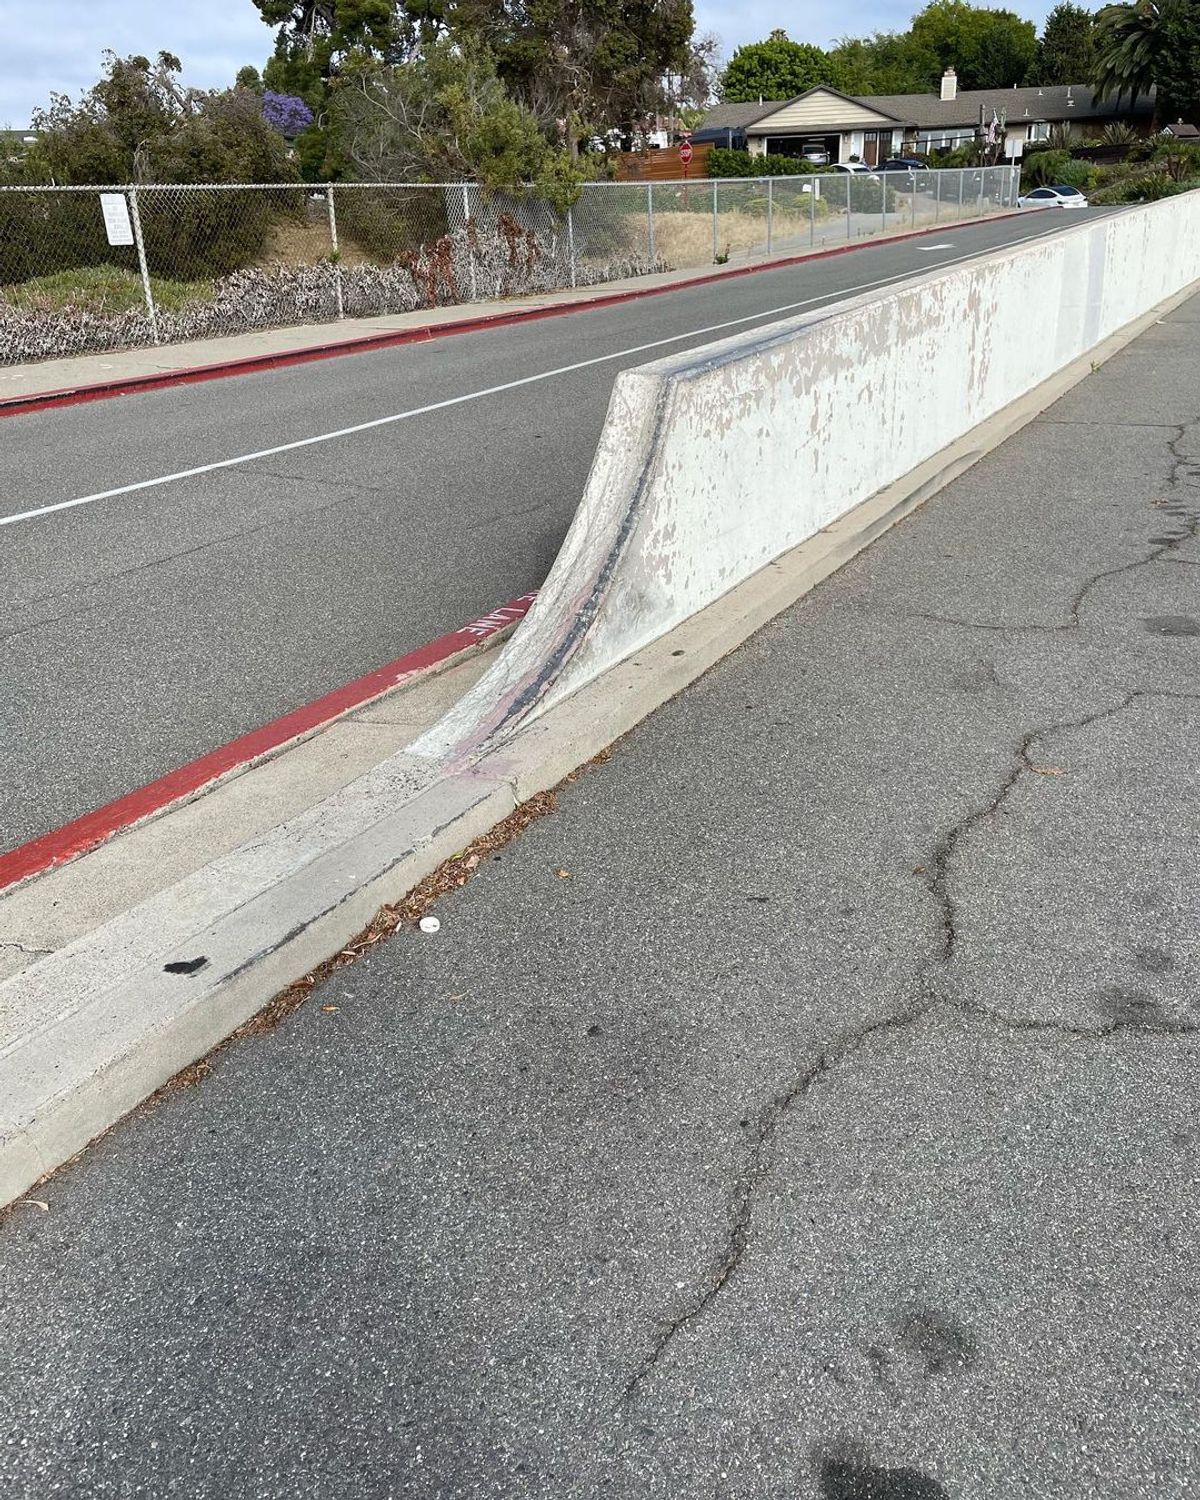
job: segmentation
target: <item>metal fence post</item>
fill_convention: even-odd
[[[935,213],[934,222],[935,226],[939,222],[940,216],[941,188],[942,173],[939,171],[934,173],[935,183]]]
[[[567,226],[570,266],[570,284],[573,290],[577,283],[575,239],[574,235],[573,212],[572,207],[567,208]]]
[[[887,179],[886,174],[881,174],[881,233],[886,233],[886,219],[887,207],[886,203],[887,183]]]
[[[852,185],[855,174],[851,173],[846,175],[845,183],[846,203],[847,241],[852,238],[851,230],[852,220]]]
[[[154,343],[157,347],[161,342],[155,306],[145,250],[138,198],[137,187],[131,187],[128,194],[131,208],[136,248],[144,295]]]
[[[651,267],[656,263],[655,230],[653,208],[653,183],[647,182],[647,208],[649,256]]]
[[[814,173],[814,179],[809,185],[810,219],[810,248],[815,247],[815,205],[818,194],[817,186]]]
[[[911,227],[915,228],[917,220],[917,186],[915,174],[914,173],[912,180],[911,209],[911,218],[910,223]]]
[[[468,233],[469,268],[470,280],[470,297],[472,301],[477,300],[477,284],[475,252],[470,233],[471,217],[469,194],[469,185],[464,183],[462,189],[464,220]]]
[[[773,238],[773,178],[767,177],[767,231],[766,252],[769,256],[772,252]]]
[[[718,204],[718,183],[715,178],[713,182],[712,207],[713,249],[713,259],[716,264],[719,254]]]
[[[342,276],[337,230],[333,185],[329,184],[326,191],[328,210],[328,218],[334,268],[335,272],[335,288],[337,315],[338,320],[344,319],[344,310]]]
[[[959,170],[959,219],[962,220],[964,216],[965,173],[965,168]]]
[[[982,168],[980,172],[979,195],[977,217],[982,217],[984,210],[985,183],[987,168]]]

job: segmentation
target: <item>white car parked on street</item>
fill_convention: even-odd
[[[1089,207],[1089,202],[1085,195],[1077,188],[1065,185],[1039,187],[1018,197],[1017,202],[1020,208],[1032,207],[1041,208],[1056,207],[1060,208],[1081,209]]]

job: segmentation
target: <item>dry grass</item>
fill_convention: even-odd
[[[714,257],[711,211],[661,213],[655,216],[655,255],[673,268],[688,268],[712,264]],[[718,218],[718,237],[719,253],[745,253],[766,249],[766,222],[764,217],[732,212],[720,212]],[[630,215],[630,243],[646,242],[646,219]],[[790,223],[791,219],[778,214],[776,224]]]
[[[674,270],[708,266],[714,262],[711,208],[693,212],[667,212],[655,214],[655,255]],[[718,216],[718,254],[734,258],[766,253],[766,218],[762,215],[720,210]],[[776,247],[806,245],[810,231],[808,201],[796,214],[776,204],[773,216],[772,234]],[[936,223],[933,212],[919,211],[914,225],[907,202],[888,214],[887,233],[902,233],[912,228],[930,228]],[[829,242],[829,224],[840,221],[845,236],[845,213],[824,211],[824,204],[818,204],[816,247]],[[853,239],[874,237],[880,233],[879,215],[854,214]],[[641,215],[627,215],[629,244],[646,244],[647,220]],[[957,205],[943,205],[938,221],[947,226],[958,220]],[[989,213],[1005,211],[994,207]]]
[[[331,256],[331,244],[328,225],[322,208],[321,216],[304,223],[290,218],[280,219],[272,228],[269,243],[258,263],[262,265],[312,265]],[[368,264],[373,259],[353,242],[339,234],[339,259],[346,265]]]
[[[657,257],[676,270],[711,265],[714,260],[711,210],[699,212],[670,212],[655,215],[655,248]],[[718,253],[735,257],[766,252],[766,216],[721,210],[718,215]],[[773,236],[781,241],[809,234],[809,214],[806,207],[801,215],[777,209],[773,216]],[[646,222],[644,218],[630,216],[630,242],[646,241]]]

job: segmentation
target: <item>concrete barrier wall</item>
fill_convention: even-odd
[[[419,755],[465,757],[516,723],[556,703],[924,462],[1200,276],[1200,193],[1191,193],[1074,228],[1048,238],[692,351],[619,375],[582,503],[537,604],[496,665],[440,724],[413,747]]]

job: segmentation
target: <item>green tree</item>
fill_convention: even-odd
[[[277,29],[274,53],[263,68],[262,81],[267,90],[301,98],[314,113],[314,124],[298,136],[294,144],[303,175],[309,180],[338,175],[338,165],[329,135],[327,113],[330,81],[345,64],[373,59],[395,62],[411,54],[417,39],[417,26],[396,0],[253,0],[264,22]]]
[[[495,58],[498,75],[514,98],[528,110],[547,134],[573,149],[580,136],[594,130],[631,129],[670,101],[666,77],[690,74],[696,63],[693,45],[694,19],[691,0],[453,0],[445,18],[451,34],[458,42],[471,40],[486,47]]]
[[[1037,73],[1038,45],[1035,26],[1008,10],[976,7],[963,0],[932,0],[913,19],[908,33],[880,33],[871,38],[839,40],[830,57],[840,74],[844,90],[855,94],[925,92],[937,90],[946,67],[955,67],[960,89],[1006,88],[1025,83]]]
[[[389,58],[409,39],[405,13],[391,0],[253,0],[265,23],[277,29],[275,58],[305,64],[301,69],[311,83],[313,75],[328,83],[340,61],[353,52]],[[304,95],[294,86],[279,91]],[[266,79],[268,87],[277,88],[277,84]]]
[[[1157,108],[1160,118],[1168,122],[1181,119],[1194,123],[1200,118],[1200,0],[1173,0],[1163,8],[1161,19],[1161,48],[1155,78],[1159,93]]]
[[[1026,83],[1035,73],[1037,61],[1037,38],[1035,24],[1023,20],[1012,11],[971,6],[966,0],[933,0],[913,18],[910,35],[917,48],[937,59],[937,77],[930,82],[932,87],[946,67],[955,67],[960,87],[965,90],[1006,88]]]
[[[1038,49],[1037,82],[1048,85],[1077,84],[1090,82],[1094,68],[1094,22],[1091,12],[1069,0],[1060,0],[1047,15]]]
[[[571,165],[566,153],[551,146],[531,113],[508,95],[490,52],[476,43],[454,44],[445,39],[427,45],[420,56],[400,65],[364,64],[341,75],[331,94],[331,129],[338,155],[355,179],[396,182],[473,179],[492,189],[520,190],[529,187],[563,208],[577,196],[581,175]]]
[[[1132,101],[1140,94],[1148,93],[1157,81],[1164,62],[1165,36],[1162,13],[1156,0],[1138,0],[1132,4],[1108,5],[1098,12],[1095,22],[1095,68],[1093,82],[1099,96],[1119,101],[1127,95]]]
[[[263,121],[260,95],[243,87],[206,93],[183,85],[179,59],[161,52],[154,63],[141,56],[120,58],[108,53],[102,79],[75,102],[61,94],[33,118],[39,139],[19,165],[20,181],[31,184],[294,182],[297,174],[282,137]],[[254,262],[262,254],[281,215],[298,211],[300,194],[201,194],[145,195],[142,202],[143,235],[153,273],[186,281],[208,278]],[[0,229],[0,281],[30,274],[16,254],[38,234],[42,272],[111,263],[113,254],[100,227],[93,194],[72,194],[50,204],[48,219],[37,198],[14,194]]]
[[[925,93],[935,87],[940,76],[936,57],[916,43],[909,33],[878,33],[869,38],[843,38],[836,43],[830,55],[841,81],[840,87],[851,95]]]
[[[262,121],[260,97],[246,88],[206,92],[186,87],[180,79],[181,61],[169,53],[160,53],[154,63],[139,55],[122,58],[106,53],[103,78],[75,103],[64,95],[53,95],[48,109],[35,112],[33,122],[38,138],[25,161],[27,180],[77,184],[136,181],[188,182],[219,181],[291,181],[297,176],[282,139]]]
[[[744,45],[735,51],[721,77],[721,95],[730,102],[790,99],[818,85],[838,86],[840,79],[838,68],[827,53],[814,45],[792,41],[783,29],[776,29],[765,41]]]

